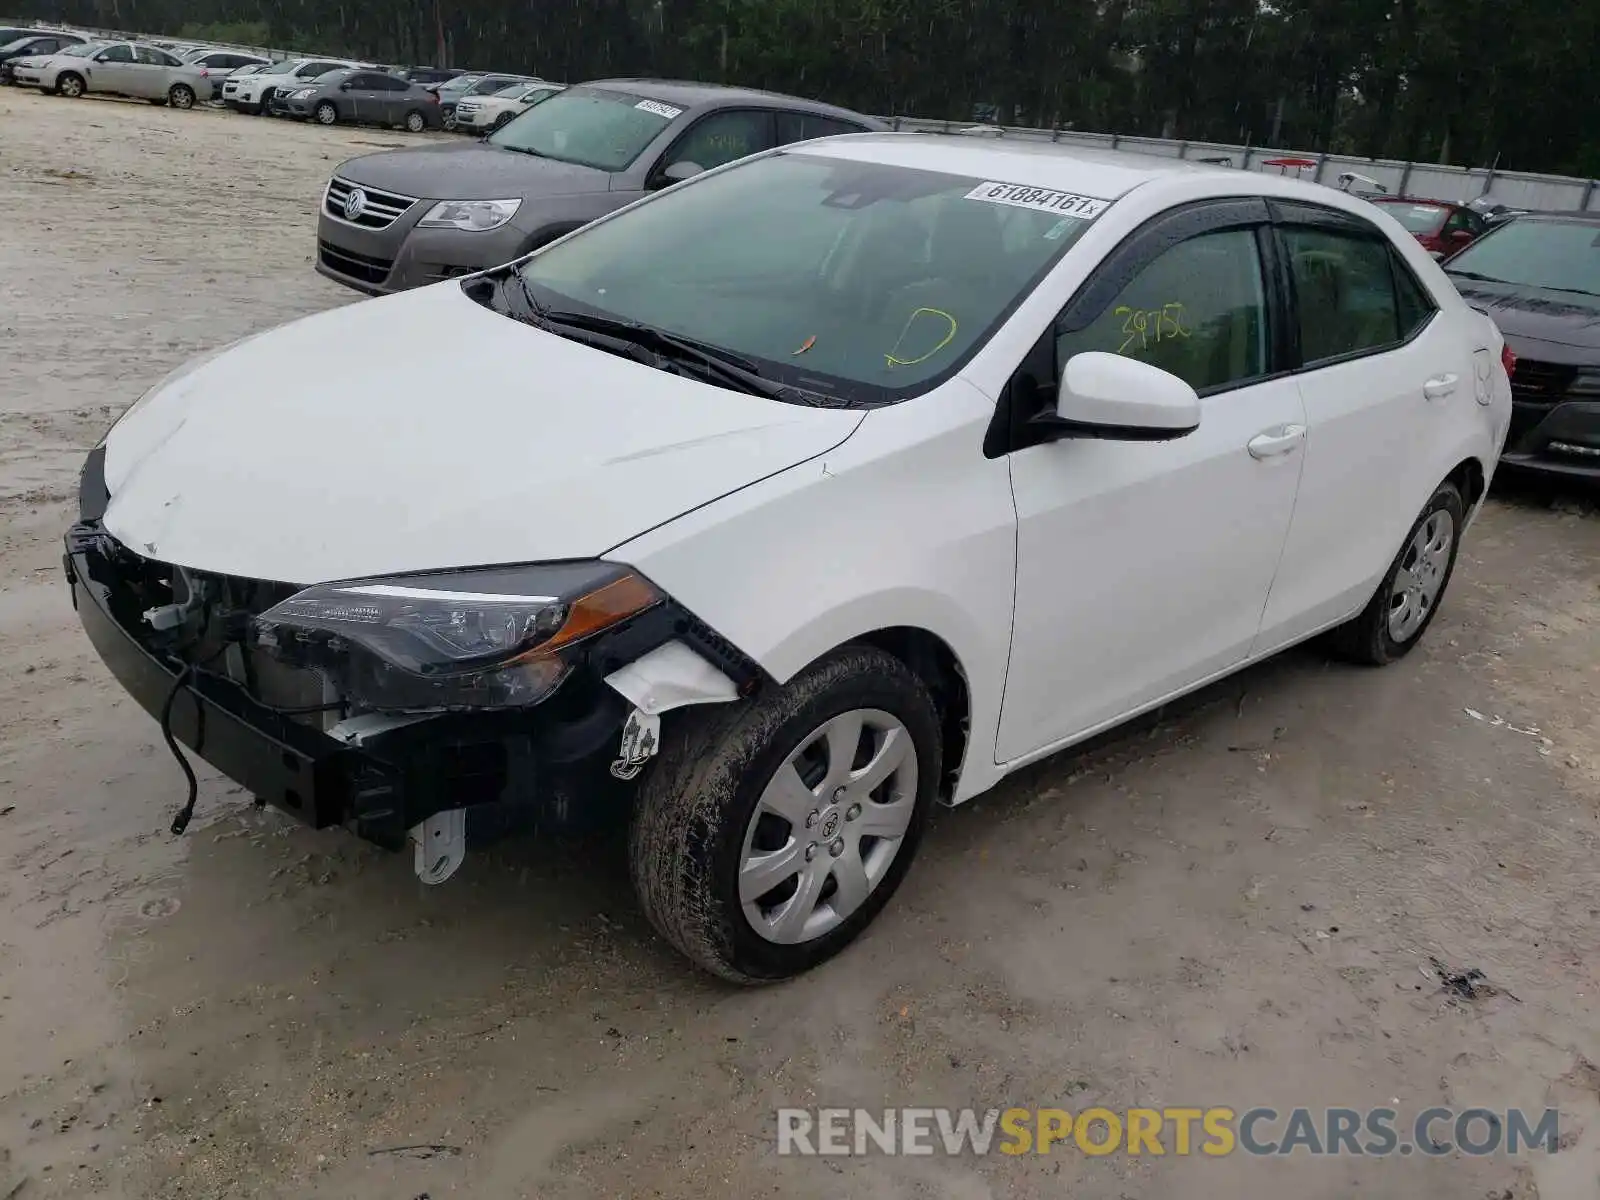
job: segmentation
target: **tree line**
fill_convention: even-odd
[[[1592,176],[1600,173],[1600,94],[1594,69],[1600,44],[1600,0],[1571,0],[1564,6],[1536,6],[1526,0],[1078,0],[22,0],[20,16],[338,53],[376,61],[503,69],[569,81],[632,73],[735,83],[816,97],[878,114],[1016,123]]]

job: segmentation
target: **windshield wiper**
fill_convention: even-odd
[[[533,148],[512,145],[504,143],[489,142],[498,148],[525,155],[543,158],[548,157]],[[484,140],[488,141],[490,137],[486,136]]]
[[[538,301],[527,282],[518,273],[521,295],[531,307],[537,323],[585,333],[590,337],[622,342],[635,346],[650,357],[639,359],[664,368],[668,362],[680,368],[691,363],[719,382],[750,394],[776,399],[825,404],[830,398],[799,390],[763,377],[753,363],[735,354],[644,324],[591,314],[552,309]]]
[[[1446,268],[1447,274],[1476,281],[1504,284],[1510,284],[1510,281],[1469,271]]]
[[[664,369],[667,364],[663,357],[635,341],[611,335],[603,331],[584,329],[551,318],[547,311],[533,296],[519,275],[513,273],[494,277],[503,304],[508,315],[526,324],[659,369]],[[514,278],[518,286],[514,288],[509,285]]]
[[[1590,297],[1600,297],[1600,293],[1585,289],[1544,284],[1537,284],[1533,286],[1553,291]]]

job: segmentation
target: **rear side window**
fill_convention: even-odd
[[[777,113],[777,144],[782,145],[829,136],[864,132],[864,127],[847,121],[801,112],[786,111]]]
[[[1325,229],[1288,227],[1280,231],[1296,293],[1302,362],[1306,365],[1386,348],[1402,340],[1390,250],[1386,240]]]
[[[1085,326],[1057,333],[1057,363],[1064,365],[1072,355],[1087,351],[1104,351],[1134,357],[1182,378],[1199,392],[1218,391],[1264,375],[1266,371],[1266,301],[1256,235],[1251,229],[1233,229],[1198,235],[1170,247],[1145,266],[1102,311]]]

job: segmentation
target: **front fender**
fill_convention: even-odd
[[[993,404],[959,378],[927,395],[869,413],[853,436],[827,454],[766,478],[615,548],[607,555],[633,564],[782,683],[839,645],[883,629],[911,627],[944,641],[962,667],[969,693],[971,738],[954,799],[960,801],[990,786],[999,776],[993,753],[1010,640],[1015,578],[1015,514],[1007,461],[985,459],[980,447]]]

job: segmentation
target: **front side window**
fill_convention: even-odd
[[[134,57],[131,47],[124,45],[117,45],[109,48],[99,57],[99,61],[118,63],[130,63],[134,61]]]
[[[488,142],[506,149],[613,172],[625,170],[663,130],[682,115],[679,108],[634,95],[597,89],[571,88],[534,107],[489,137]]]
[[[1138,272],[1105,309],[1079,328],[1076,322],[1057,335],[1057,363],[1064,364],[1072,355],[1087,351],[1104,351],[1137,358],[1183,379],[1198,392],[1215,391],[1243,383],[1266,374],[1267,350],[1266,300],[1255,232],[1247,228],[1201,234],[1168,248]]]
[[[704,170],[709,170],[773,146],[772,117],[769,112],[757,110],[729,110],[702,118],[664,156],[657,169],[663,171],[677,163],[692,163]]]
[[[1302,361],[1308,365],[1338,357],[1378,350],[1398,343],[1402,337],[1389,245],[1384,238],[1317,228],[1287,227],[1280,231],[1296,293]]]
[[[535,295],[551,309],[596,313],[665,330],[744,356],[771,379],[865,404],[886,402],[923,392],[959,367],[1089,226],[1104,205],[1058,192],[796,151],[763,157],[670,191],[616,218],[598,223],[532,257],[520,269]],[[530,112],[535,115],[562,102],[558,96]]]

